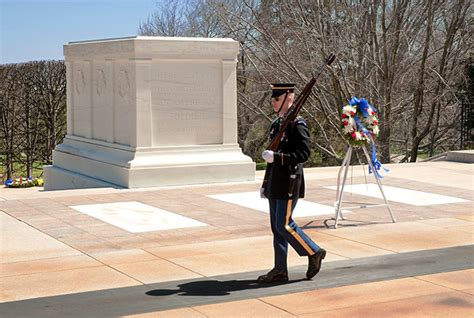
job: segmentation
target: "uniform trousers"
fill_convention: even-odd
[[[294,221],[292,218],[292,214],[298,200],[297,198],[292,200],[283,200],[269,199],[271,228],[273,233],[274,259],[276,269],[286,271],[287,269],[288,242],[293,247],[300,256],[307,256],[314,255],[320,248],[316,243],[312,241]]]

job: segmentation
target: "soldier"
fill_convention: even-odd
[[[260,192],[262,197],[269,199],[271,229],[274,237],[273,241],[274,253],[274,268],[264,275],[258,277],[257,281],[261,283],[284,282],[288,281],[287,263],[288,243],[295,249],[300,256],[308,256],[308,268],[305,276],[310,279],[319,272],[322,261],[325,257],[326,251],[313,242],[292,219],[292,214],[299,198],[303,198],[305,190],[303,171],[303,164],[308,158],[310,154],[310,139],[307,125],[303,118],[298,117],[288,126],[276,152],[267,149],[262,153],[262,157],[267,163],[264,180]],[[285,83],[271,84],[272,91],[271,100],[273,109],[280,116],[271,124],[270,135],[271,139],[278,133],[282,119],[293,104],[295,84]]]

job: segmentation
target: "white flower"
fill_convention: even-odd
[[[372,130],[372,132],[375,134],[373,135],[378,135],[379,133],[379,127],[376,125],[375,125]]]
[[[348,122],[348,125],[345,125],[343,129],[345,133],[349,133],[355,130],[355,126],[356,124],[354,119],[350,117],[349,118],[345,118],[347,119],[343,120]]]
[[[349,126],[353,127],[357,126],[356,125],[354,118],[350,117],[352,118],[349,118]]]
[[[356,113],[356,108],[355,106],[347,105],[343,107],[343,113],[350,114],[352,112]]]

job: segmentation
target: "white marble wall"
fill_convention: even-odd
[[[53,189],[75,187],[70,185],[70,176],[90,178],[124,187],[133,187],[178,184],[253,180],[255,164],[249,158],[243,155],[237,143],[236,59],[239,47],[237,42],[229,39],[141,37],[79,42],[72,42],[64,46],[67,74],[68,101],[67,105],[68,133],[63,144],[58,146],[53,155],[53,166],[46,168],[46,189]],[[226,173],[221,165],[231,165],[240,169]],[[216,167],[216,176],[208,177],[210,166]],[[153,182],[141,180],[148,175],[155,177]],[[60,176],[63,170],[68,172],[62,181]],[[177,171],[182,171],[183,175],[177,176]],[[173,163],[181,161],[181,166]],[[54,169],[61,169],[50,173]]]

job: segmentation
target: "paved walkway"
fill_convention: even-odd
[[[335,194],[338,167],[306,169],[307,204],[318,204],[318,209],[295,219],[314,240],[328,251],[321,273],[311,281],[304,280],[307,259],[299,257],[291,250],[289,257],[290,284],[263,286],[255,284],[254,279],[272,267],[273,256],[268,214],[250,206],[262,204],[253,199],[253,193],[258,191],[261,178],[260,171],[256,182],[131,190],[117,189],[94,189],[45,192],[38,189],[0,189],[1,264],[0,317],[7,317],[348,317],[467,317],[473,315],[474,270],[473,243],[473,165],[453,162],[434,162],[388,166],[392,171],[382,180],[398,223],[392,223],[386,207],[349,210],[337,230],[330,227]],[[374,183],[361,167],[353,167],[349,173],[347,193],[344,198],[345,206],[379,204],[384,202],[372,192],[361,193],[359,184]],[[245,198],[246,202],[234,203],[216,198],[225,194],[233,198]],[[164,229],[142,231],[154,221]],[[130,204],[137,208],[130,212]]]

